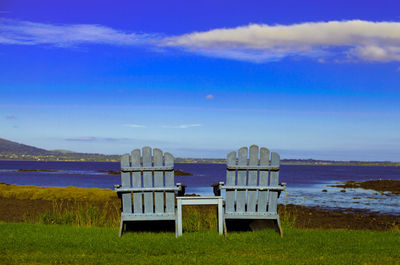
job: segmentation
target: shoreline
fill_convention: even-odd
[[[396,195],[400,195],[400,180],[390,180],[392,179],[384,180],[380,179],[378,180],[354,181],[352,180],[340,182],[340,184],[328,185],[328,187],[334,187],[346,189],[355,189],[360,188],[366,190],[373,190],[382,193],[388,192]]]
[[[395,167],[400,167],[400,162],[396,162],[392,161],[388,162],[369,162],[365,161],[353,162],[342,161],[312,162],[287,162],[283,159],[280,164],[282,165],[315,166],[372,166]],[[112,159],[110,160],[94,160],[70,159],[66,160],[46,159],[4,159],[0,158],[0,161],[18,161],[25,162],[23,161],[30,162],[99,162],[103,163],[105,162],[114,163],[118,163],[121,161]],[[192,160],[194,161],[179,161],[174,164],[226,164],[226,161],[214,161],[216,162],[208,161],[209,162],[203,161],[198,161]],[[177,157],[176,160],[180,160]]]
[[[400,229],[400,216],[375,213],[365,213],[361,211],[347,210],[329,210],[317,207],[308,207],[289,204],[287,205],[279,205],[278,210],[282,224],[289,224],[300,229],[336,229],[359,230],[384,231],[395,229]],[[56,202],[61,205],[73,208],[83,202],[68,200],[57,200],[57,201],[38,199],[21,199],[0,197],[0,221],[9,222],[31,222],[38,216],[52,211]],[[204,214],[213,214],[215,207],[211,206],[207,207],[199,206],[191,206],[187,208],[191,212],[198,212]],[[87,204],[98,208],[102,211],[106,212],[111,209],[106,209],[103,202],[90,201]],[[120,207],[119,199],[109,202],[113,205],[114,210]]]
[[[115,219],[119,218],[120,201],[115,192],[111,189],[89,188],[65,187],[43,187],[0,184],[0,221],[11,222],[28,222],[33,220],[40,215],[54,211],[54,207],[62,205],[69,207],[97,207],[102,215],[109,215],[111,212]],[[278,209],[282,222],[303,229],[338,229],[382,231],[396,229],[400,229],[400,215],[395,215],[376,213],[370,213],[359,210],[351,209],[328,209],[320,207],[309,207],[298,205],[289,204],[285,205],[279,204]],[[211,216],[215,215],[215,207],[211,206],[205,208],[194,206],[186,209],[190,213],[199,213]]]

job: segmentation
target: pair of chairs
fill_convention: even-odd
[[[183,196],[185,192],[185,186],[179,183],[174,184],[174,157],[168,152],[164,153],[159,149],[147,147],[143,147],[141,152],[139,148],[134,150],[129,154],[123,155],[121,159],[121,185],[116,185],[115,190],[122,201],[122,210],[119,236],[124,232],[124,223],[132,221],[151,221],[170,220],[175,221],[177,228],[176,200],[174,195]],[[245,147],[239,149],[237,153],[233,151],[227,155],[226,184],[220,182],[212,185],[216,196],[221,196],[221,190],[225,189],[225,203],[223,219],[226,232],[226,219],[242,219],[261,220],[266,219],[273,220],[277,230],[282,237],[282,231],[277,210],[277,200],[281,191],[286,189],[286,183],[279,183],[280,156],[274,152],[270,153],[267,148],[253,145],[249,148]]]

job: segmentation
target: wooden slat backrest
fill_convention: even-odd
[[[173,168],[174,164],[174,157],[169,153],[162,154],[164,153],[159,149],[154,149],[152,155],[152,149],[149,147],[143,147],[142,152],[139,148],[132,151],[131,155],[127,154],[123,155],[121,159],[121,168],[125,168],[121,173],[122,188],[145,188],[174,187],[174,172]],[[175,209],[175,200],[174,191],[154,191],[156,192],[148,191],[134,191],[131,193],[123,193],[122,198],[123,212],[126,213],[143,214],[164,213],[174,213]],[[140,168],[143,170],[129,170],[130,167],[135,169]],[[133,195],[133,210],[132,207],[132,193]],[[165,195],[165,204],[164,201],[164,193]],[[164,168],[168,166],[168,170]]]
[[[270,158],[270,151],[265,147],[260,148],[256,145],[252,145],[249,149],[246,147],[239,148],[238,155],[236,159],[236,152],[232,152],[228,154],[227,161],[226,186],[278,186],[279,178],[279,173],[280,159],[278,154],[274,152],[271,153],[271,161]],[[277,199],[278,191],[254,190],[246,190],[226,189],[226,212],[249,213],[253,213],[257,212],[262,213],[267,211],[273,213],[277,212]],[[272,168],[262,168],[270,166]],[[234,167],[240,166],[239,169]]]

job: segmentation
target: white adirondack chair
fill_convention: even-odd
[[[124,223],[130,221],[175,220],[177,228],[177,217],[175,203],[175,192],[177,191],[179,196],[183,196],[185,191],[185,186],[178,183],[174,186],[174,157],[169,153],[164,153],[159,149],[154,148],[153,153],[151,147],[142,147],[142,157],[139,149],[135,149],[129,154],[123,155],[121,159],[121,185],[114,185],[115,190],[122,199],[122,210],[119,237],[124,231]]]
[[[277,199],[281,191],[286,190],[286,183],[279,184],[280,155],[272,151],[270,158],[270,151],[265,147],[260,148],[256,145],[251,145],[250,150],[246,147],[239,148],[237,157],[235,152],[228,153],[227,160],[226,183],[221,182],[213,185],[215,195],[220,196],[222,188],[226,190],[224,217],[224,224],[226,232],[226,219],[273,219],[278,232],[282,237],[282,231],[277,210]]]

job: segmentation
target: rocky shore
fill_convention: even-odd
[[[359,181],[355,181],[349,180],[351,181],[346,181],[341,184],[333,185],[328,185],[331,187],[338,187],[346,189],[350,189],[359,188],[373,190],[383,193],[388,192],[395,194],[400,195],[400,181],[398,180],[377,180]]]

